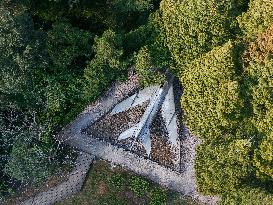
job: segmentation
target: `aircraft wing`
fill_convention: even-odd
[[[157,92],[160,87],[158,86],[150,86],[152,87],[148,87],[129,97],[120,103],[115,106],[111,112],[111,115],[117,114],[121,112],[123,112],[130,109],[131,108],[141,104],[151,99],[155,92]]]
[[[121,140],[126,139],[132,137],[136,137],[137,134],[138,136],[139,131],[141,128],[140,129],[141,124],[139,123],[126,130],[119,135],[118,140]]]
[[[140,139],[145,149],[148,156],[150,155],[151,151],[151,144],[150,131],[148,128],[147,131],[141,135]]]
[[[178,135],[177,120],[177,116],[175,111],[174,96],[173,90],[173,86],[171,86],[166,96],[161,108],[161,113],[163,118],[165,122],[166,127],[168,132],[168,138],[170,142],[174,145],[178,144],[177,143]]]

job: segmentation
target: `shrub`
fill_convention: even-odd
[[[130,12],[143,11],[151,9],[153,7],[152,0],[113,0],[111,3],[113,6],[121,12]]]
[[[150,193],[151,194],[150,198],[149,205],[166,205],[167,203],[167,194],[166,190],[156,187],[158,188],[153,188]]]
[[[110,180],[111,185],[118,189],[123,188],[121,187],[125,186],[127,180],[127,176],[125,174],[119,173],[117,173],[113,175]]]
[[[166,33],[166,38],[167,44],[173,57],[176,61],[178,63],[179,69],[187,63],[204,53],[210,51],[213,47],[221,45],[239,33],[235,18],[241,11],[241,3],[235,0],[216,1],[206,0],[181,0],[175,1],[163,0],[161,3],[161,9],[163,16],[164,29]]]
[[[236,140],[229,142],[214,142],[200,145],[198,148],[198,153],[195,166],[197,175],[198,189],[203,193],[207,195],[213,195],[228,192],[235,190],[240,186],[241,180],[245,178],[249,173],[249,166],[251,162],[249,154],[251,150],[252,146],[249,140]]]
[[[85,57],[91,56],[92,36],[89,32],[81,30],[73,26],[69,23],[64,21],[62,22],[56,22],[52,25],[53,29],[48,32],[47,43],[48,52],[50,57],[53,62],[53,64],[61,68],[65,68],[71,64],[73,60],[80,56],[87,56]]]
[[[148,191],[149,187],[149,183],[145,180],[138,176],[133,176],[129,181],[129,189],[139,197],[142,196]]]
[[[250,61],[254,61],[260,63],[264,61],[267,57],[271,57],[272,59],[273,49],[273,24],[267,28],[265,32],[259,34],[254,42],[251,42],[250,44],[244,53],[243,58],[246,65],[247,66],[249,65]]]
[[[210,52],[192,62],[183,73],[181,80],[184,87],[184,93],[182,97],[182,104],[185,114],[185,123],[195,135],[197,135],[205,139],[210,139],[227,136],[225,135],[238,125],[241,110],[243,103],[240,98],[239,85],[238,81],[239,79],[236,73],[238,71],[236,59],[238,55],[236,46],[229,42],[222,47],[216,47]]]
[[[122,36],[116,33],[111,30],[106,30],[101,37],[95,36],[95,42],[93,48],[95,52],[95,56],[90,62],[87,66],[84,71],[85,83],[85,95],[87,99],[95,99],[103,90],[107,88],[110,82],[117,78],[122,77],[126,68],[127,64],[123,59]]]
[[[248,11],[244,13],[239,17],[238,16],[238,20],[240,27],[246,35],[247,37],[251,38],[255,38],[257,34],[262,32],[269,26],[273,23],[273,1],[271,0],[251,0],[250,2]]]
[[[243,186],[242,188],[238,189],[235,191],[224,194],[221,199],[221,204],[224,205],[257,205],[272,204],[273,198],[273,197],[272,193],[270,193],[260,188],[258,188]]]
[[[163,74],[159,73],[155,67],[153,65],[152,59],[149,51],[147,47],[143,47],[139,52],[137,56],[136,57],[136,63],[135,65],[136,71],[140,79],[140,81],[143,87],[146,87],[152,84],[162,84],[165,80],[165,78]]]
[[[272,99],[273,95],[272,91],[273,81],[272,77],[273,73],[273,60],[267,59],[261,63],[250,62],[250,64],[245,70],[246,76],[245,81],[247,85],[249,90],[249,94],[251,97],[251,102],[253,113],[252,121],[255,127],[262,133],[266,135],[271,133],[273,130],[272,123],[273,125],[273,103]]]
[[[265,180],[272,180],[273,178],[273,132],[263,139],[258,148],[258,149],[255,150],[254,161],[256,163],[254,163],[257,168],[257,176]]]
[[[46,179],[46,178],[52,174],[52,165],[49,160],[48,155],[39,145],[35,144],[31,144],[27,142],[22,141],[18,141],[12,148],[11,156],[11,160],[7,164],[5,170],[7,174],[16,179],[26,183],[30,183],[35,184],[40,183]]]
[[[145,25],[143,25],[136,29],[131,31],[125,35],[124,42],[125,50],[130,54],[137,51],[139,52],[144,48],[149,50],[150,56],[152,60],[153,66],[158,67],[169,67],[171,60],[171,55],[167,47],[164,43],[165,38],[165,34],[163,28],[162,16],[160,10],[156,10],[156,11],[150,14],[148,21]]]

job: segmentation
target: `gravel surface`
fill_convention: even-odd
[[[109,113],[104,116],[104,117],[97,121],[88,128],[87,129],[87,133],[91,136],[97,138],[99,138],[105,140],[110,140],[116,143],[118,142],[117,140],[119,135],[126,130],[133,126],[139,122],[148,104],[148,102],[147,102],[132,108],[131,108],[125,112],[117,113],[119,114],[112,115]]]
[[[140,121],[141,117],[145,111],[149,102],[146,102],[141,105],[131,108],[125,112],[123,112],[113,115],[109,113],[104,116],[104,117],[97,121],[88,128],[87,127],[86,133],[91,137],[106,141],[123,148],[127,150],[133,149],[131,151],[135,153],[144,157],[149,158],[157,162],[162,165],[164,165],[176,170],[179,170],[179,166],[177,158],[179,158],[179,150],[171,145],[168,140],[168,136],[166,132],[166,128],[161,115],[159,111],[156,116],[151,126],[151,136],[150,134],[152,145],[151,156],[147,156],[146,152],[143,146],[138,139],[135,143],[133,138],[129,138],[125,140],[118,140],[119,135],[123,132],[136,124]],[[131,147],[132,143],[135,146]]]

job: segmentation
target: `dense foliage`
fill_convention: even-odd
[[[273,8],[272,4],[273,2],[270,0],[251,0],[249,4],[249,9],[239,17],[238,16],[238,21],[242,30],[246,35],[247,37],[251,38],[255,38],[255,37],[258,33],[262,32],[269,26],[273,23]]]
[[[164,28],[166,33],[167,44],[172,54],[172,55],[179,67],[183,66],[201,54],[207,52],[216,46],[221,45],[231,38],[235,37],[239,31],[238,30],[238,24],[235,19],[235,18],[241,11],[244,7],[243,3],[233,0],[218,1],[190,0],[184,0],[172,1],[164,0],[161,4],[161,8],[163,15]]]
[[[273,0],[179,0],[175,1],[167,0],[89,0],[72,1],[68,0],[28,0],[20,1],[2,0],[0,4],[0,140],[1,146],[0,179],[0,200],[11,191],[12,183],[18,184],[27,183],[36,185],[58,171],[59,166],[68,166],[65,160],[70,154],[68,149],[60,149],[53,136],[68,123],[89,103],[95,100],[113,81],[126,79],[128,68],[134,68],[144,86],[165,81],[164,72],[169,68],[181,81],[184,93],[181,102],[184,113],[183,120],[192,133],[203,140],[197,151],[196,171],[199,190],[205,194],[222,196],[221,204],[272,204],[273,170],[273,78]],[[130,181],[130,189],[138,195],[147,186],[136,177]],[[155,205],[161,194],[154,190]],[[117,176],[117,183],[122,183]]]
[[[136,54],[143,47],[158,44],[162,47],[154,46],[152,50],[153,56],[160,56],[159,51],[164,49],[163,44],[158,41],[160,34],[159,30],[154,29],[160,20],[153,17],[156,10],[159,6],[159,1],[134,0],[126,1],[122,0],[104,1],[99,0],[91,1],[50,0],[42,1],[34,1],[30,0],[18,1],[5,0],[0,2],[0,106],[0,131],[1,153],[0,173],[2,177],[0,181],[0,201],[13,189],[13,185],[28,184],[36,185],[47,179],[50,175],[58,173],[62,168],[61,166],[69,166],[70,161],[64,160],[71,155],[69,149],[64,149],[56,143],[54,136],[62,127],[68,123],[89,103],[95,100],[113,81],[126,79],[128,68],[135,62]],[[148,74],[158,73],[158,69],[154,69]],[[146,71],[138,73],[144,76]],[[145,35],[141,34],[144,28]]]
[[[273,150],[272,143],[272,124],[273,88],[272,73],[273,69],[272,54],[272,11],[273,5],[271,1],[252,0],[249,5],[249,9],[240,15],[233,6],[234,15],[228,14],[232,20],[230,25],[234,25],[234,16],[239,21],[241,32],[236,26],[237,36],[229,29],[217,34],[217,38],[224,38],[221,43],[208,40],[204,41],[209,49],[202,49],[201,41],[196,39],[197,33],[188,36],[188,40],[184,42],[182,38],[167,38],[168,45],[178,65],[183,65],[185,54],[188,50],[193,51],[197,48],[197,52],[190,54],[191,58],[182,69],[181,76],[184,92],[181,103],[185,112],[184,121],[192,133],[202,138],[204,143],[198,147],[198,154],[196,164],[197,181],[199,190],[207,195],[222,195],[222,204],[266,204],[271,203],[272,197]],[[167,26],[173,23],[179,24],[190,20],[198,23],[197,29],[207,26],[207,20],[203,21],[197,16],[202,16],[197,8],[198,2],[190,1],[196,8],[195,14],[183,21],[185,12],[179,13],[173,20],[169,20],[175,11],[180,9],[182,3],[176,6],[169,2],[174,10],[170,13],[164,3],[162,8],[170,17],[167,17],[166,34],[172,37],[181,33],[181,29],[177,26]],[[209,27],[205,27],[205,34],[209,35],[207,31]],[[188,41],[192,44],[188,47],[194,49],[187,49]],[[215,30],[221,32],[221,26]],[[188,29],[194,29],[194,26],[189,26]],[[186,34],[193,34],[187,30]],[[209,17],[210,22],[214,17]],[[207,3],[206,8],[211,4]],[[219,25],[214,23],[209,25]],[[223,43],[229,39],[227,43]]]
[[[185,115],[186,123],[190,130],[197,135],[206,139],[220,138],[225,138],[224,134],[238,125],[239,121],[240,113],[243,103],[240,97],[238,81],[236,74],[236,60],[238,53],[236,47],[230,41],[222,47],[217,47],[208,53],[199,58],[195,59],[185,70],[181,80],[183,85],[184,85],[185,91],[182,98],[182,106],[185,111]]]

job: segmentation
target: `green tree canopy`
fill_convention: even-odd
[[[249,9],[239,17],[238,16],[238,21],[240,25],[240,27],[246,35],[248,37],[253,39],[258,35],[256,34],[263,32],[267,27],[273,23],[273,1],[271,0],[251,0],[249,5]]]
[[[95,57],[93,58],[85,69],[84,73],[85,81],[85,92],[89,93],[89,98],[93,99],[99,95],[107,86],[111,82],[118,76],[120,76],[126,68],[126,63],[123,58],[122,36],[118,34],[111,30],[106,30],[101,37],[96,36],[94,41],[95,41],[93,48],[95,53]]]
[[[163,0],[160,7],[163,14],[164,27],[166,34],[166,40],[173,57],[178,64],[179,68],[183,70],[181,67],[195,58],[217,46],[221,45],[226,42],[231,38],[235,37],[238,32],[238,28],[235,17],[240,14],[242,5],[241,1],[231,0],[218,1],[214,0],[181,0],[175,1]]]
[[[243,179],[249,175],[251,159],[249,155],[252,146],[250,141],[248,140],[239,139],[239,140],[220,142],[222,141],[216,141],[213,143],[205,143],[198,147],[198,154],[196,163],[195,167],[196,167],[198,187],[201,192],[207,195],[216,195],[236,190],[241,184]]]
[[[19,106],[28,106],[33,105],[34,100],[33,99],[39,93],[36,89],[36,81],[40,80],[38,73],[46,67],[48,61],[45,49],[45,42],[43,33],[34,30],[33,23],[31,17],[22,11],[16,11],[0,7],[0,54],[1,52],[0,61],[0,95],[4,95],[3,99],[9,100],[8,104],[13,102]]]
[[[92,36],[89,32],[78,29],[79,28],[73,27],[70,23],[63,21],[59,21],[61,22],[56,22],[52,25],[53,29],[48,32],[47,41],[47,49],[50,57],[54,65],[63,69],[67,68],[77,57],[83,56],[88,57],[91,55],[92,43]]]
[[[185,114],[185,120],[186,124],[194,134],[205,139],[211,139],[221,137],[223,138],[226,134],[230,132],[232,128],[238,125],[238,121],[243,104],[243,102],[240,97],[239,83],[239,79],[236,74],[237,69],[236,64],[238,55],[236,46],[229,42],[223,46],[214,48],[213,50],[192,62],[183,73],[181,80],[184,87],[184,93],[182,97],[182,104]]]

